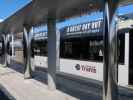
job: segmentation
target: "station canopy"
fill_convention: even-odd
[[[41,23],[46,23],[48,18],[56,18],[56,21],[60,22],[72,17],[76,16],[80,16],[87,13],[88,14],[93,13],[91,12],[102,11],[103,9],[104,0],[32,0],[31,2],[21,9],[9,17],[1,23],[0,24],[0,34],[3,33],[18,33],[23,31],[23,26],[26,25],[30,27],[36,25],[43,24]],[[118,4],[121,6],[131,4],[133,1],[131,0],[119,0],[120,3]]]

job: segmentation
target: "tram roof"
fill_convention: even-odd
[[[47,19],[47,18],[51,18],[55,17],[57,20],[58,21],[62,21],[69,18],[76,16],[79,16],[86,13],[93,13],[91,12],[102,10],[102,2],[105,0],[32,0],[31,2],[21,9],[9,17],[1,23],[0,24],[0,32],[6,33],[10,32],[15,33],[21,32],[23,31],[23,27],[24,23],[26,25],[32,26],[30,25],[37,25],[42,23],[46,23]],[[127,5],[133,2],[132,0],[120,0],[120,5]]]

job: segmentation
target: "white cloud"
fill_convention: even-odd
[[[0,19],[0,22],[4,21],[2,20],[4,19]]]

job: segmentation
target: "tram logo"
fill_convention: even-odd
[[[86,65],[76,64],[75,69],[79,71],[80,70],[84,72],[87,72],[96,73],[96,67],[88,65]]]
[[[78,64],[76,64],[75,68],[77,69],[75,70],[80,70],[80,65]]]

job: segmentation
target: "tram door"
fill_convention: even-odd
[[[129,34],[130,32],[130,45],[129,54],[130,52],[129,57],[129,84],[132,85],[133,85],[133,29],[131,30],[130,30]]]

